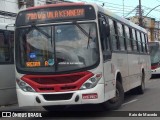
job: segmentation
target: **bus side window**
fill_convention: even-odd
[[[110,32],[110,36],[112,49],[114,52],[114,50],[118,50],[119,43],[118,40],[117,32],[116,27],[116,22],[111,19],[109,19]]]
[[[146,53],[145,44],[145,42],[144,33],[141,33],[141,37],[142,43],[143,52]]]
[[[9,36],[9,31],[3,31],[5,30],[1,31],[0,32],[0,61],[1,63],[5,63],[8,62],[6,63],[10,62],[10,50],[9,39],[8,34]]]
[[[132,30],[132,42],[133,48],[132,46],[133,50],[133,51],[137,52],[138,48],[137,47],[136,35],[134,27]]]
[[[130,51],[132,50],[131,44],[131,40],[130,31],[128,26],[123,27],[125,28],[125,36],[126,40],[127,50]]]
[[[126,47],[125,48],[125,43],[124,30],[123,32],[124,25],[122,25],[122,24],[118,22],[117,25],[118,33],[119,39],[120,49],[121,51],[125,51]]]
[[[141,42],[141,38],[140,33],[141,32],[137,31],[137,38],[138,42],[139,52],[143,52]]]
[[[99,27],[100,33],[101,45],[103,54],[103,58],[105,62],[107,59],[111,59],[110,44],[109,40],[110,32],[108,21],[108,18],[103,16],[104,15],[99,15]]]
[[[136,41],[137,51],[138,53],[140,50],[138,42],[137,34],[137,30],[135,30]]]
[[[14,61],[14,32],[11,32],[9,38],[10,44],[10,48],[11,60],[12,64]]]
[[[148,37],[146,33],[145,35],[145,44],[146,42],[145,47],[146,51],[149,55],[149,51],[148,42]]]

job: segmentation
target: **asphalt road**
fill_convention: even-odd
[[[160,78],[155,78],[157,79],[152,79],[147,82],[146,85],[145,93],[143,95],[139,95],[131,93],[130,92],[125,95],[125,100],[123,104],[118,110],[114,111],[102,111],[102,107],[99,105],[92,105],[74,106],[70,106],[66,108],[63,112],[54,112],[50,113],[46,112],[43,108],[39,107],[19,107],[16,105],[8,106],[4,107],[0,107],[0,111],[26,111],[31,112],[36,111],[42,112],[43,120],[44,118],[44,116],[48,116],[49,115],[53,117],[45,117],[45,119],[54,119],[52,118],[61,119],[75,119],[73,120],[83,119],[90,120],[88,119],[103,120],[128,120],[160,120],[160,117],[120,117],[122,113],[122,116],[130,113],[133,115],[135,114],[132,114],[137,112],[135,111],[140,111],[141,114],[146,113],[142,111],[145,111],[155,113],[158,111],[160,116]],[[9,120],[12,118],[0,118],[1,119]],[[36,118],[29,118],[31,120]],[[16,118],[15,118],[16,120],[18,119]]]

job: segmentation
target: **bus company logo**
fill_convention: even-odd
[[[2,112],[2,117],[11,117],[11,112]]]

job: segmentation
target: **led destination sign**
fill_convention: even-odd
[[[51,11],[43,12],[39,12],[35,13],[37,12],[27,13],[26,15],[26,19],[27,21],[38,20],[48,20],[53,19],[51,20],[55,19],[70,18],[80,18],[85,16],[85,10],[83,9],[71,9],[73,10],[69,9],[71,10],[59,10]]]
[[[67,6],[43,8],[30,10],[23,11],[18,14],[16,22],[16,26],[23,26],[33,24],[33,23],[38,24],[44,24],[57,22],[64,21],[82,20],[92,20],[96,19],[96,15],[93,6],[89,5],[81,5],[83,6],[77,5],[79,6]]]

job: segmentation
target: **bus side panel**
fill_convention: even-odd
[[[10,104],[17,103],[16,87],[15,84],[15,69],[13,64],[9,64],[11,65],[1,65],[0,70],[0,78],[1,76],[0,81],[0,96],[4,96],[2,97],[1,97],[0,101],[0,105],[6,105]]]
[[[145,79],[146,81],[150,79],[151,77],[151,65],[150,56],[148,55],[143,55],[143,57],[141,57],[142,61],[141,59],[143,67],[145,72]]]
[[[128,54],[128,58],[129,68],[129,73],[130,79],[129,77],[130,81],[130,89],[129,90],[138,86],[139,84],[140,86],[141,80],[141,65],[139,64],[140,62],[140,55],[138,54]]]
[[[130,85],[129,82],[128,73],[129,75],[128,70],[128,58],[126,53],[112,53],[112,60],[111,60],[113,64],[114,72],[115,80],[117,76],[116,72],[118,69],[120,73],[122,78],[122,83],[124,91],[127,91],[125,90],[129,89]]]
[[[115,74],[113,66],[114,65],[110,62],[112,61],[110,61],[104,62],[104,66],[103,64],[104,69],[104,73],[102,74],[104,74],[105,84],[104,83],[105,89],[104,87],[105,91],[105,99],[104,97],[105,101],[106,101],[114,97],[115,95],[115,86],[116,88],[115,83]]]

